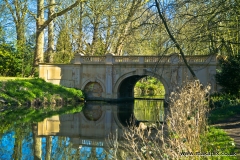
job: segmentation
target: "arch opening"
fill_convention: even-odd
[[[165,85],[159,77],[158,77],[146,75],[132,75],[130,76],[125,77],[127,78],[123,78],[121,82],[118,86],[118,90],[117,92],[118,98],[145,98],[158,98],[165,99],[165,97],[167,94],[166,82]]]
[[[165,97],[165,88],[162,82],[158,79],[154,77],[150,76],[146,76],[137,81],[134,87],[134,97],[137,98],[157,98],[164,99]]]
[[[119,98],[134,98],[134,87],[137,81],[138,81],[145,76],[133,75],[135,76],[131,76],[124,79],[119,86],[118,95]]]

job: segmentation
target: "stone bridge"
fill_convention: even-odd
[[[146,76],[151,76],[159,79],[165,87],[165,98],[167,98],[171,91],[173,91],[175,87],[181,85],[185,80],[193,78],[184,63],[182,59],[179,55],[175,54],[167,56],[116,56],[112,54],[108,54],[104,56],[85,56],[80,54],[76,54],[75,57],[70,64],[51,64],[41,63],[39,66],[39,76],[49,82],[69,87],[74,87],[85,91],[87,99],[96,100],[120,100],[128,98],[134,98],[134,87],[137,81]],[[216,56],[187,56],[187,61],[194,71],[197,77],[203,85],[211,84],[212,92],[217,91],[219,87],[216,84],[215,78],[217,63]]]

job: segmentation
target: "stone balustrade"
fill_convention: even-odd
[[[100,63],[104,64],[108,63],[109,64],[128,63],[138,63],[142,64],[159,63],[183,63],[183,58],[182,60],[181,56],[175,54],[171,55],[161,56],[144,56],[146,55],[140,56],[142,55],[136,56],[116,56],[112,54],[108,54],[104,56],[87,56],[80,54],[75,54],[75,57],[73,61],[71,62],[74,64],[92,64],[96,63],[99,64]],[[186,56],[186,60],[190,63],[216,63],[216,56],[210,55],[202,55],[204,56],[199,55],[197,56]]]

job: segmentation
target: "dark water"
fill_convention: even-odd
[[[1,114],[2,122],[0,128],[0,160],[21,159],[57,159],[79,159],[83,160],[90,159],[96,159],[100,160],[105,159],[112,159],[113,150],[109,147],[108,138],[114,135],[121,139],[123,129],[133,121],[130,120],[134,117],[137,123],[141,121],[147,122],[162,121],[164,112],[163,105],[163,101],[157,100],[135,100],[134,103],[124,103],[112,104],[95,102],[87,103],[82,107],[77,107],[68,111],[61,112],[61,114],[55,114],[59,112],[47,112],[46,110],[37,112],[33,110],[29,111],[23,110],[17,114],[13,114],[9,112]],[[36,114],[41,115],[40,119]],[[44,118],[43,114],[46,114]]]

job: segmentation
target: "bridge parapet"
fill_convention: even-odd
[[[212,62],[216,63],[216,56],[214,55],[198,55],[196,56],[186,56],[186,60],[190,63],[207,63],[205,62],[212,63]],[[180,59],[180,62],[183,62],[183,59]]]
[[[156,63],[183,63],[183,59],[178,55],[177,54],[162,56],[144,56],[140,55],[134,56],[136,55],[130,56],[115,56],[112,54],[108,54],[105,56],[87,56],[79,54],[76,54],[75,57],[74,61],[73,59],[73,64],[95,64],[93,63],[102,64],[108,64],[127,63],[139,63],[143,64]],[[216,63],[216,56],[202,55],[198,55],[200,56],[186,56],[186,60],[190,63]]]
[[[103,62],[103,64],[106,60],[106,57],[104,56],[105,57],[101,56],[86,56],[82,57],[82,62],[88,63],[89,62],[98,62],[96,63]]]

